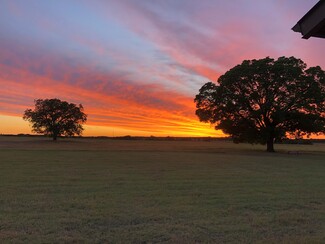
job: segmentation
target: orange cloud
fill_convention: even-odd
[[[0,113],[4,115],[12,115],[21,117],[25,109],[33,106],[33,100],[37,98],[43,98],[56,97],[78,103],[82,103],[85,108],[85,112],[89,115],[88,126],[102,126],[115,128],[116,133],[127,130],[136,134],[140,132],[145,135],[153,135],[198,136],[212,136],[217,134],[209,125],[205,124],[199,123],[194,114],[194,107],[193,98],[182,95],[172,91],[168,91],[159,85],[144,85],[128,84],[117,81],[112,81],[107,85],[113,87],[113,91],[100,90],[82,87],[81,85],[70,84],[65,80],[60,81],[49,78],[46,74],[43,76],[29,72],[28,69],[18,69],[11,66],[0,65],[0,70],[6,70],[5,75],[0,76],[0,93],[5,94],[2,98],[0,104]],[[104,80],[108,78],[97,74],[96,77]]]

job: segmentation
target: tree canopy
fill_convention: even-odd
[[[55,98],[53,99],[39,99],[35,100],[35,106],[34,110],[30,109],[25,110],[23,117],[23,119],[28,121],[32,124],[33,132],[48,135],[54,138],[52,140],[56,140],[58,136],[66,136],[81,135],[83,130],[84,130],[82,124],[86,122],[87,116],[84,112],[83,106],[80,104],[78,105],[64,101]]]
[[[221,130],[232,137],[235,142],[243,142],[267,144],[267,151],[273,152],[274,148],[273,144],[275,140],[280,140],[285,138],[290,134],[300,137],[306,135],[325,133],[325,73],[319,66],[307,68],[307,65],[301,60],[294,57],[280,57],[277,60],[268,57],[258,60],[244,60],[241,64],[234,67],[228,71],[218,79],[217,83],[208,82],[202,86],[194,100],[196,104],[196,114],[202,122],[208,122],[215,125],[215,128]]]

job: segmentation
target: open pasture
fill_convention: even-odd
[[[325,144],[303,145],[276,145],[277,153],[264,153],[264,147],[220,141],[136,141],[100,139],[66,139],[53,142],[45,138],[25,138],[0,136],[0,243],[26,243],[31,242],[54,243],[60,242],[93,243],[138,243],[143,242],[154,243],[158,242],[179,243],[215,242],[240,243],[325,243]],[[288,151],[299,153],[288,154]]]

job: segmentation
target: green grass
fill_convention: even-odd
[[[61,140],[56,143],[40,138],[16,138],[0,137],[0,243],[59,243],[65,242],[88,243],[138,243],[142,242],[195,243],[199,242],[262,243],[325,243],[325,144],[307,145],[276,145],[279,152],[274,154],[264,153],[264,147],[247,145],[237,145],[227,142],[121,141],[87,139]],[[298,155],[286,153],[288,151],[299,151]]]

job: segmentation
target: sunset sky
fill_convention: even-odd
[[[160,136],[221,136],[221,132],[215,131],[212,126],[199,122],[195,114],[194,96],[205,82],[217,80],[219,76],[245,59],[257,59],[266,57],[293,56],[300,58],[310,66],[320,65],[325,70],[325,40],[314,38],[307,40],[301,39],[301,35],[290,30],[298,21],[318,0],[127,0],[45,0],[1,0],[0,5],[0,134],[30,133],[31,129],[27,122],[22,120],[22,115],[25,109],[33,107],[34,99],[56,98],[83,105],[89,117],[84,135],[92,135],[121,136],[125,135]]]

